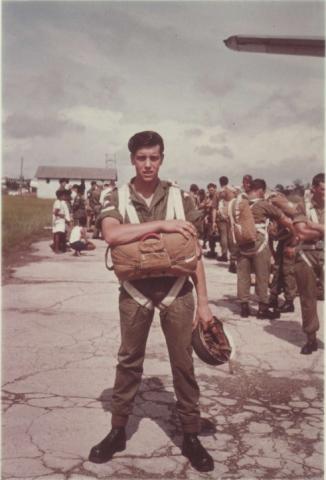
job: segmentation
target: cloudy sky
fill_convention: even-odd
[[[3,56],[2,63],[3,101],[3,175],[19,175],[20,158],[24,156],[24,175],[33,178],[38,165],[96,166],[104,167],[105,154],[116,156],[120,182],[127,180],[132,174],[127,147],[128,138],[139,130],[157,130],[165,139],[166,155],[161,177],[178,180],[183,187],[195,182],[202,186],[225,174],[237,185],[244,173],[265,178],[272,187],[276,183],[287,184],[298,178],[306,181],[323,169],[324,129],[324,66],[321,58],[234,52],[225,47],[222,40],[233,34],[252,35],[324,36],[324,3],[315,1],[253,1],[169,2],[153,0],[149,2],[9,1],[3,3]]]

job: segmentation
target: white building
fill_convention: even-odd
[[[112,180],[117,181],[117,169],[112,167],[108,168],[74,167],[70,167],[60,166],[56,167],[48,166],[39,166],[34,177],[37,179],[37,198],[55,198],[55,193],[59,187],[59,179],[67,179],[70,185],[75,184],[80,184],[82,180],[85,182],[86,190],[90,189],[90,183],[94,180],[100,182],[108,181]]]

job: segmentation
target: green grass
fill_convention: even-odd
[[[20,197],[2,196],[2,249],[4,255],[10,251],[15,250],[19,247],[26,247],[40,236],[44,236],[45,231],[44,226],[51,226],[52,218],[52,207],[54,200],[48,199],[40,199],[33,197]]]

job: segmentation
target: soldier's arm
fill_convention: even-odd
[[[151,233],[179,233],[183,235],[187,238],[191,235],[196,236],[196,229],[190,222],[182,220],[161,220],[141,223],[139,224],[121,224],[116,218],[110,217],[105,217],[102,221],[102,235],[104,239],[109,245],[114,246],[126,244],[140,239],[145,235]]]
[[[320,233],[324,236],[324,225],[322,224],[317,223],[309,221],[306,224],[307,228],[318,231]]]
[[[294,225],[296,235],[302,240],[305,241],[317,241],[323,238],[324,236],[324,230],[323,228],[321,232],[319,229],[311,228],[307,222],[296,222]]]
[[[197,308],[195,317],[193,323],[193,328],[196,328],[198,321],[202,324],[204,330],[208,330],[207,329],[212,320],[213,316],[208,303],[208,298],[205,273],[203,262],[200,258],[197,263],[197,267],[195,272],[191,276],[192,280],[194,284],[197,296]]]

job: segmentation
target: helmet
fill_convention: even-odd
[[[231,338],[229,334],[227,335],[223,327],[223,323],[215,315],[212,322],[206,331],[204,331],[202,325],[199,323],[193,332],[192,337],[192,345],[197,355],[201,360],[210,365],[220,365],[230,360],[231,356],[234,351]]]

